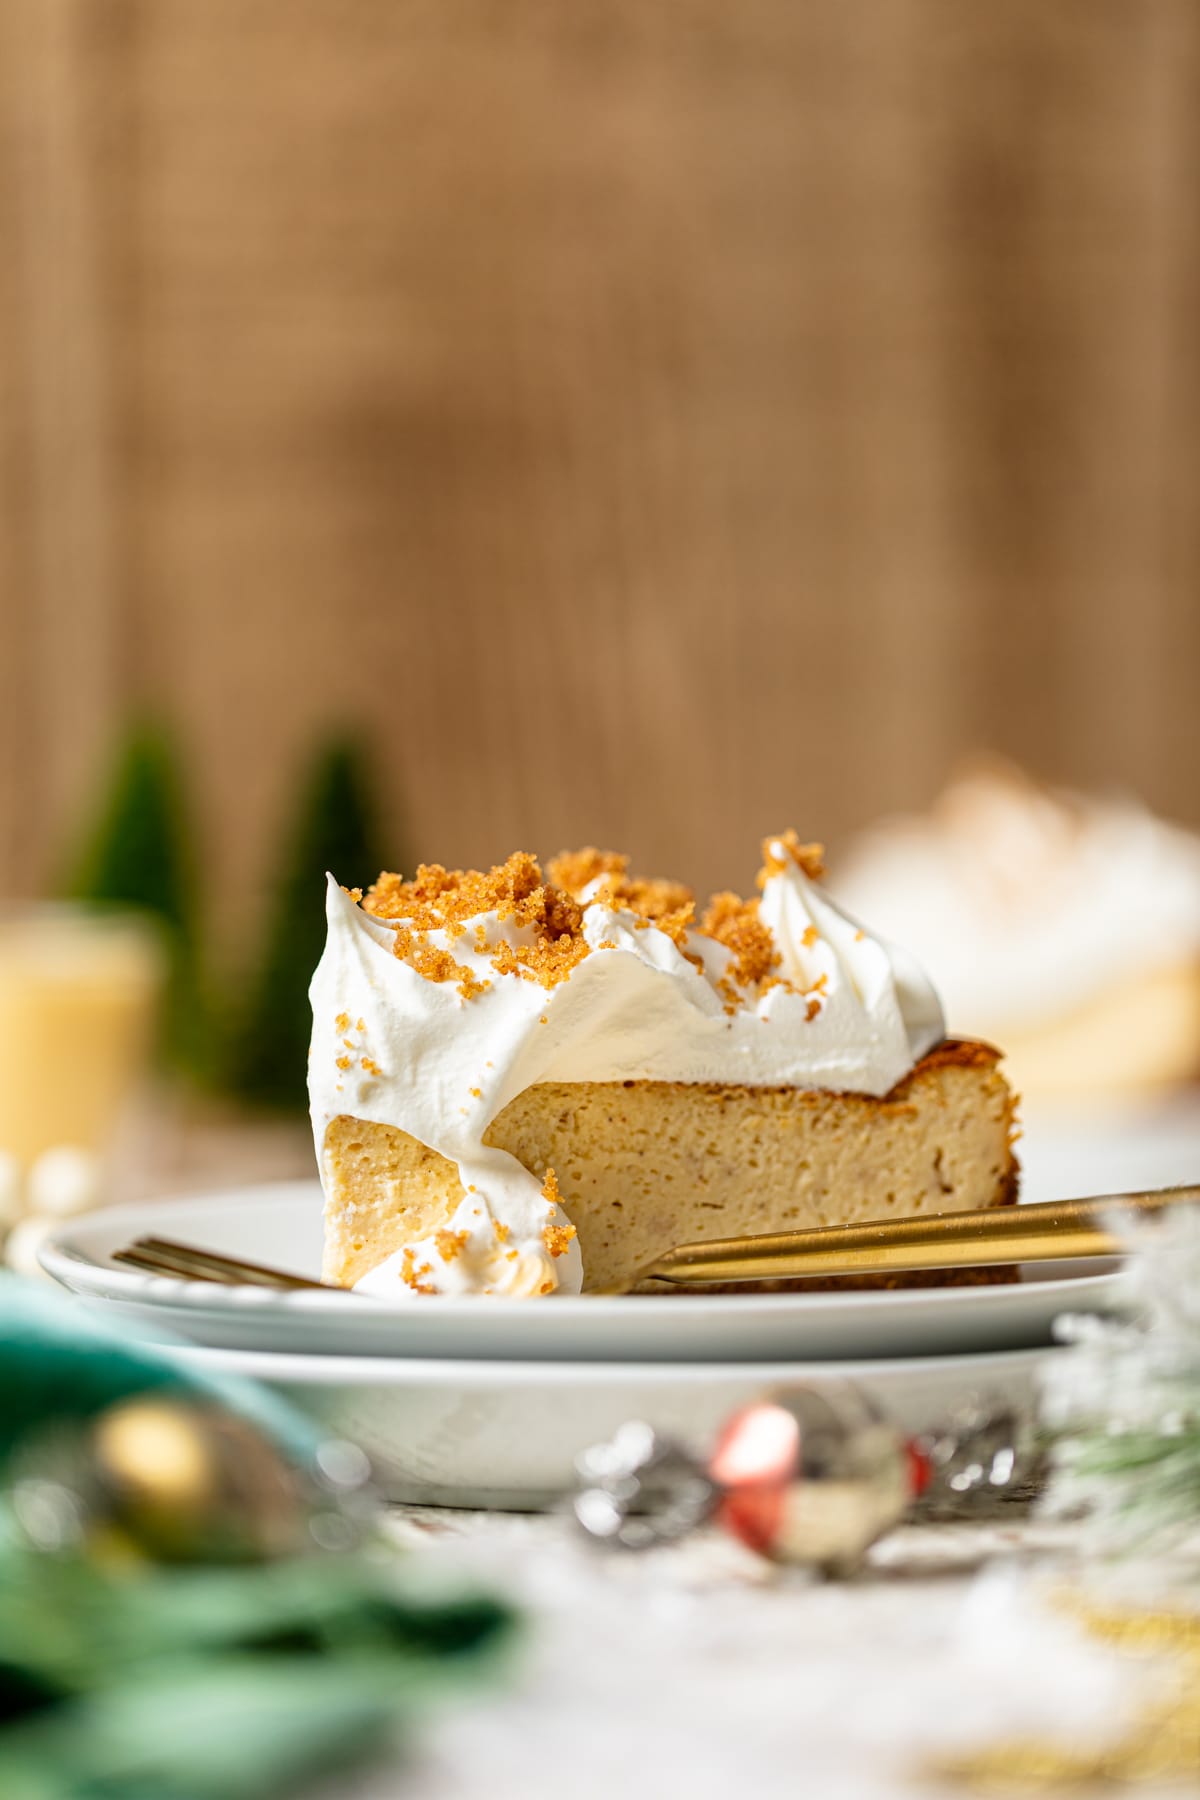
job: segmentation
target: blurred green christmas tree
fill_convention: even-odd
[[[68,870],[64,891],[67,898],[135,908],[157,920],[169,958],[164,1012],[163,1046],[169,1062],[194,1071],[205,1066],[208,1048],[208,1021],[201,994],[194,873],[182,785],[173,744],[165,731],[153,722],[141,721],[130,727],[119,749],[97,821]]]
[[[314,758],[279,869],[279,879],[268,913],[265,947],[244,1006],[235,1007],[226,1079],[236,1096],[274,1107],[301,1110],[306,1106],[307,1053],[312,1026],[307,990],[325,940],[325,871],[330,871],[344,886],[369,885],[384,865],[362,747],[341,735],[325,744]]]

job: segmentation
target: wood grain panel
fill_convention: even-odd
[[[32,858],[31,816],[25,800],[21,770],[26,758],[26,734],[35,726],[36,716],[23,699],[28,661],[28,623],[35,592],[35,578],[28,527],[30,448],[24,359],[18,348],[24,341],[25,315],[21,292],[22,261],[13,253],[0,258],[0,623],[4,629],[0,662],[0,864],[7,884],[17,884]],[[0,8],[0,215],[10,247],[14,245],[25,182],[17,86],[25,70],[24,44],[15,16]]]
[[[1152,803],[1200,823],[1200,376],[1196,214],[1200,17],[1186,0],[1025,0],[980,14],[944,0],[626,4],[616,0],[7,0],[0,94],[0,224],[19,255],[0,270],[0,503],[19,524],[0,551],[6,610],[3,880],[48,862],[122,708],[147,698],[177,721],[189,752],[208,859],[226,926],[259,888],[300,760],[322,724],[354,719],[372,736],[396,840],[454,862],[596,838],[707,885],[745,881],[759,834],[784,820],[834,840],[884,807],[924,802],[960,752],[992,743],[1058,778],[1135,785]],[[32,789],[11,773],[17,745],[50,745]]]

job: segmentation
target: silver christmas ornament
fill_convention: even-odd
[[[983,1399],[975,1396],[965,1401],[934,1429],[912,1440],[910,1450],[924,1474],[918,1497],[923,1516],[957,1516],[977,1518],[1015,1500],[1031,1498],[1044,1473],[1044,1456],[1034,1441],[1032,1421],[1004,1398]]]
[[[590,1537],[627,1549],[642,1549],[680,1539],[708,1517],[720,1492],[695,1458],[639,1420],[623,1425],[610,1442],[592,1447],[577,1459],[578,1490],[573,1504],[577,1520]]]

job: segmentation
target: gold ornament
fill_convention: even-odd
[[[935,1760],[933,1772],[981,1791],[1033,1794],[1106,1783],[1112,1786],[1187,1780],[1200,1788],[1200,1615],[1172,1610],[1116,1611],[1100,1608],[1075,1595],[1063,1595],[1055,1603],[1094,1636],[1124,1650],[1147,1654],[1171,1653],[1179,1659],[1170,1696],[1148,1708],[1119,1738],[1095,1748],[1066,1747],[1049,1741],[1019,1740],[999,1743],[980,1752]]]
[[[267,1438],[239,1417],[212,1406],[158,1397],[137,1398],[108,1409],[91,1427],[88,1445],[97,1497],[94,1509],[110,1535],[125,1536],[141,1551],[157,1560],[247,1560],[286,1554],[303,1547],[306,1518],[296,1474]]]

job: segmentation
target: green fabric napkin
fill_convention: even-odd
[[[434,1599],[405,1590],[404,1569],[380,1551],[301,1557],[237,1568],[137,1566],[123,1573],[80,1555],[50,1556],[31,1550],[5,1507],[0,1510],[0,1797],[14,1800],[293,1800],[309,1783],[376,1751],[428,1702],[497,1665],[514,1623],[506,1606],[474,1594]],[[292,1454],[301,1455],[318,1441],[313,1425],[270,1395],[240,1383],[191,1381],[148,1347],[130,1346],[69,1298],[0,1276],[0,1467],[54,1421],[83,1421],[117,1401],[145,1392],[200,1393],[251,1418]]]

